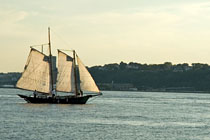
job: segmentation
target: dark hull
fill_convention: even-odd
[[[46,96],[42,97],[32,97],[18,94],[18,96],[19,96],[29,103],[43,104],[47,103],[45,104],[85,104],[89,98],[93,97],[95,95],[90,95],[80,96],[82,97],[78,96],[62,96],[50,97]]]

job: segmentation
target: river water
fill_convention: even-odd
[[[0,140],[81,140],[96,140],[100,139],[111,140],[210,140],[210,94],[182,93],[131,92],[104,91],[102,96],[95,98],[84,105],[66,105],[44,104],[29,104],[15,94],[27,94],[28,92],[15,89],[0,89]]]

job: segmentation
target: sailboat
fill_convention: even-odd
[[[89,98],[97,96],[102,95],[94,80],[83,63],[74,50],[70,51],[73,53],[73,58],[62,50],[58,50],[58,72],[57,76],[56,87],[54,86],[52,64],[51,44],[50,37],[50,28],[48,28],[49,43],[47,44],[49,47],[49,56],[32,47],[31,48],[24,70],[21,76],[16,85],[16,87],[20,89],[32,91],[34,95],[26,95],[18,94],[18,96],[22,98],[29,103],[39,103],[60,104],[85,104]],[[67,95],[58,95],[57,92],[74,93]],[[82,92],[89,92],[89,94],[85,94]]]

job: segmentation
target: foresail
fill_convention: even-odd
[[[64,53],[60,51],[58,51],[58,71],[57,80],[56,89],[57,91],[66,92],[73,92],[74,90],[74,84],[73,71],[74,73],[73,64],[73,58],[72,58]]]
[[[50,93],[50,73],[49,68],[50,70],[49,63],[49,57],[36,50],[32,48],[29,55],[27,62],[25,66],[24,72],[23,72],[21,77],[18,81],[16,85],[16,87],[23,89],[30,90],[34,91],[35,90],[39,92],[48,93]]]
[[[99,92],[100,92],[95,82],[85,66],[82,62],[78,56],[77,55],[77,60],[79,69],[80,79],[80,86],[83,91]]]

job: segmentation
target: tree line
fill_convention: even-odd
[[[132,62],[129,63],[122,62],[118,63],[107,64],[100,66],[87,67],[94,79],[101,89],[108,90],[113,90],[113,86],[121,86],[121,87],[130,85],[138,90],[143,91],[185,91],[189,92],[194,91],[203,91],[207,92],[210,91],[210,66],[207,64],[197,63],[193,63],[190,65],[186,63],[180,64],[173,64],[170,62],[166,62],[162,64],[143,64]],[[17,81],[21,75],[21,73],[0,73],[0,85],[15,85]],[[125,89],[127,88],[122,88]]]
[[[88,68],[90,72],[94,78],[97,83],[122,83],[120,84],[130,83],[139,90],[146,91],[171,91],[169,90],[176,91],[210,91],[210,67],[208,64],[194,63],[190,65],[186,63],[180,64],[174,64],[174,65],[170,62],[166,62],[162,64],[143,64],[131,62],[129,63],[120,62],[119,64],[115,63],[111,64],[107,64],[103,66],[95,66]]]

